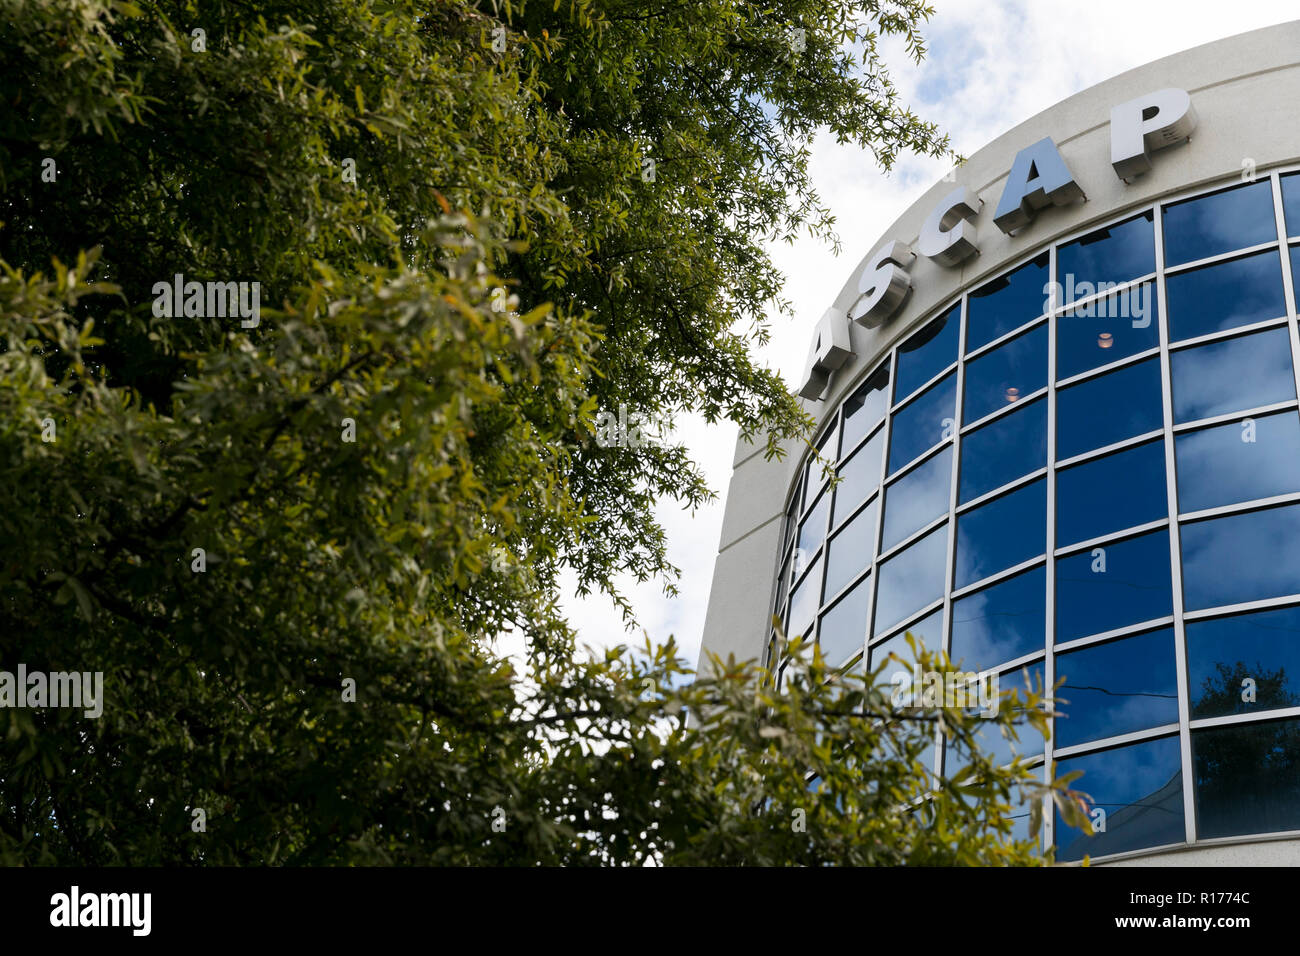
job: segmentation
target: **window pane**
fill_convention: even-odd
[[[869,666],[873,669],[886,661],[882,677],[887,684],[896,675],[902,675],[910,678],[914,656],[906,641],[906,633],[911,632],[919,648],[927,648],[933,652],[942,648],[941,611],[936,611],[911,627],[872,649]],[[933,768],[935,760],[935,748],[932,743],[916,758],[923,767]],[[900,682],[899,686],[906,692],[911,688],[911,679]],[[890,652],[898,656],[903,663],[887,659]],[[933,729],[928,722],[924,726]]]
[[[1286,229],[1287,234],[1291,236],[1300,236],[1300,174],[1293,174],[1281,176],[1281,181]]]
[[[960,502],[965,503],[1044,466],[1046,462],[1047,405],[1045,399],[1039,399],[1021,409],[1001,417],[961,438]]]
[[[1049,288],[1049,254],[1045,252],[1007,275],[998,277],[970,294],[968,301],[968,314],[966,351],[970,352],[1023,325],[1047,311],[1046,304]]]
[[[901,401],[957,360],[959,329],[960,303],[946,313],[930,323],[900,346],[896,362],[895,402]]]
[[[805,502],[809,501],[813,495],[817,494],[826,484],[825,469],[822,463],[810,456],[805,465]],[[833,462],[835,455],[837,430],[833,425],[815,445],[818,454]]]
[[[1159,359],[1154,357],[1057,391],[1057,460],[1065,459],[1161,428],[1163,424],[1163,402]]]
[[[1045,567],[1038,567],[1022,573],[960,599],[953,603],[951,659],[964,668],[982,671],[1045,648],[1045,598],[1046,582]]]
[[[1056,677],[1066,681],[1057,693],[1058,709],[1064,716],[1056,719],[1057,748],[1061,748],[1178,722],[1177,682],[1173,630],[1165,628],[1155,631],[1056,655]]]
[[[911,633],[920,647],[937,653],[942,647],[941,619],[942,611],[938,610],[898,634],[873,647],[870,652],[869,669],[873,670],[888,658],[889,654],[894,653],[907,664],[908,671],[915,658],[906,641],[906,634]],[[891,662],[885,673],[885,682],[893,674],[896,662]],[[910,682],[903,686],[910,686]]]
[[[1292,411],[1249,419],[1177,435],[1175,442],[1180,512],[1189,512],[1300,491],[1300,418]]]
[[[1210,195],[1165,206],[1163,212],[1163,229],[1167,265],[1174,265],[1226,253],[1277,239],[1271,185],[1267,178],[1253,184],[1237,187]]]
[[[831,541],[828,551],[826,578],[826,595],[832,597],[861,572],[870,565],[873,554],[877,521],[877,502],[873,501],[848,523]]]
[[[1117,225],[1103,228],[1060,247],[1058,251],[1057,278],[1066,303],[1106,290],[1105,283],[1122,283],[1155,272],[1154,212],[1147,212]]]
[[[1062,470],[1057,474],[1057,547],[1063,547],[1168,516],[1168,510],[1163,441],[1156,440]]]
[[[1191,735],[1195,781],[1198,835],[1206,839],[1258,833],[1300,830],[1300,720],[1287,720],[1194,730]]]
[[[1019,740],[1014,741],[1004,736],[999,727],[991,721],[981,721],[976,736],[981,750],[1000,766],[1009,764],[1018,756],[1028,759],[1044,755],[1044,736],[1026,723],[1018,724],[1016,728]],[[1003,693],[1015,689],[1023,700],[1027,688],[1040,691],[1044,688],[1044,666],[1039,662],[998,676],[996,690]],[[950,745],[944,774],[951,777],[969,763],[967,755]]]
[[[791,500],[787,508],[785,519],[785,528],[782,546],[782,551],[790,543],[794,536],[794,533],[797,526],[797,513],[799,504],[801,499],[800,494],[797,490]]]
[[[813,562],[816,552],[810,551],[796,547],[792,552],[792,560],[791,564],[792,572],[792,580],[800,578],[805,571],[810,567]]]
[[[845,518],[880,484],[884,434],[883,429],[875,435],[856,453],[839,467],[838,473],[842,479],[835,489],[834,520],[837,525]]]
[[[815,614],[820,604],[822,568],[819,560],[795,588],[792,594],[787,638],[791,639],[807,634],[814,620]]]
[[[940,527],[879,566],[879,582],[875,634],[882,634],[895,624],[944,594],[947,535],[947,525]]]
[[[1022,488],[993,500],[959,516],[957,523],[956,571],[955,588],[962,587],[1043,553],[1045,548],[1046,506],[1046,480],[1040,479]]]
[[[868,578],[855,587],[850,593],[823,616],[818,641],[825,662],[832,667],[840,665],[864,649],[866,638],[867,619],[871,596],[871,582]]]
[[[1007,815],[1013,824],[1009,835],[1009,839],[1023,842],[1032,840],[1035,848],[1035,855],[1041,855],[1041,844],[1043,840],[1043,827],[1034,838],[1030,831],[1031,812],[1028,808],[1025,796],[1023,792],[1012,796],[1012,811]],[[1032,729],[1020,730],[1022,741],[1028,733],[1033,733]]]
[[[1153,348],[1159,344],[1159,324],[1154,321],[1156,310],[1154,287],[1152,283],[1145,283],[1137,287],[1067,312],[1057,319],[1057,376],[1060,380]]]
[[[952,448],[948,447],[910,472],[887,488],[885,498],[885,518],[882,549],[888,549],[949,510],[952,466]]]
[[[1293,292],[1298,301],[1300,298],[1300,245],[1290,246],[1289,252],[1293,279]]]
[[[790,583],[791,571],[790,562],[788,558],[782,563],[781,569],[778,575],[776,600],[774,613],[782,615],[784,621],[784,603],[787,589]]]
[[[1082,769],[1083,775],[1072,783],[1070,788],[1090,794],[1093,805],[1105,812],[1105,830],[1089,836],[1081,830],[1068,826],[1056,810],[1057,861],[1079,860],[1085,855],[1096,857],[1149,847],[1181,843],[1186,840],[1183,801],[1179,737],[1172,736],[1060,761],[1056,765],[1057,776]]]
[[[1034,392],[1046,384],[1047,376],[1048,327],[1045,323],[967,364],[964,388],[963,425],[971,423]]]
[[[1166,280],[1168,317],[1171,341],[1177,341],[1286,316],[1279,255],[1278,251],[1268,251],[1170,276]]]
[[[823,494],[800,524],[800,528],[797,547],[805,553],[805,558],[809,558],[819,548],[825,537],[830,495]]]
[[[1300,706],[1300,607],[1290,607],[1210,620],[1187,622],[1186,631],[1191,717],[1202,718],[1251,713]]]
[[[1203,345],[1170,353],[1174,422],[1182,423],[1291,400],[1296,397],[1288,330],[1284,327]]]
[[[778,685],[783,691],[788,689],[794,679],[795,674],[797,673],[791,665],[791,661],[788,658],[781,666],[777,680]]]
[[[1058,559],[1056,565],[1055,641],[1060,643],[1172,615],[1171,571],[1168,531],[1162,530]]]
[[[892,415],[889,458],[889,470],[891,474],[949,436],[955,423],[955,391],[956,373],[955,371]]]
[[[889,367],[887,363],[870,376],[844,403],[844,415],[842,453],[850,451],[883,418],[889,403]]]
[[[1300,563],[1294,560],[1295,544],[1300,538],[1300,505],[1291,505],[1185,524],[1181,530],[1181,541],[1185,603],[1189,611],[1300,593]]]

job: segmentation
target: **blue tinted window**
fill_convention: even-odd
[[[1291,400],[1296,397],[1291,358],[1289,331],[1284,327],[1171,352],[1171,373],[1174,422],[1182,423]]]
[[[805,507],[818,492],[826,485],[828,478],[825,466],[822,461],[810,456],[804,465],[805,473],[804,479],[805,487]],[[815,446],[817,454],[834,464],[835,455],[837,430],[833,425],[820,439]]]
[[[1190,610],[1221,606],[1286,595],[1300,592],[1300,562],[1295,561],[1295,546],[1300,537],[1300,504],[1185,524],[1181,530],[1185,606]]]
[[[908,670],[915,659],[906,639],[906,635],[910,633],[920,649],[927,649],[933,653],[938,651],[942,648],[941,617],[941,610],[934,612],[905,630],[872,648],[870,652],[869,669],[873,670],[885,662],[891,653],[895,654],[904,661]],[[888,677],[894,672],[895,662],[891,661],[885,672],[885,682],[888,683]]]
[[[910,472],[887,488],[885,498],[885,517],[882,549],[887,549],[949,510],[952,466],[952,448],[948,447]]]
[[[1056,810],[1057,861],[1079,860],[1086,855],[1097,857],[1150,847],[1181,843],[1186,840],[1183,801],[1179,737],[1171,736],[1056,762],[1057,776],[1083,770],[1083,775],[1070,784],[1070,788],[1089,794],[1092,799],[1089,809],[1096,806],[1106,813],[1106,830],[1088,835],[1081,830],[1068,826]]]
[[[841,454],[849,452],[883,418],[889,403],[889,368],[887,364],[870,376],[844,403],[843,436]]]
[[[1294,410],[1180,434],[1175,439],[1180,512],[1189,512],[1300,491],[1300,419]]]
[[[1287,234],[1291,236],[1300,236],[1300,174],[1295,173],[1281,177],[1281,182]]]
[[[1193,719],[1262,712],[1300,706],[1300,607],[1289,607],[1216,619],[1187,622],[1186,636],[1191,715]]]
[[[1011,803],[1012,809],[1008,816],[1012,823],[1012,828],[1009,835],[1010,839],[1016,841],[1031,841],[1035,849],[1035,855],[1041,855],[1041,843],[1044,835],[1041,828],[1036,836],[1032,835],[1030,830],[1031,818],[1031,812],[1028,808],[1025,794],[1022,790],[1019,794],[1013,794]],[[1034,732],[1027,728],[1020,731],[1022,741],[1026,734]]]
[[[955,412],[956,373],[953,372],[893,415],[891,425],[889,460],[889,470],[891,474],[952,434]]]
[[[1293,293],[1298,300],[1300,300],[1300,245],[1295,245],[1290,247],[1289,251],[1293,282]]]
[[[819,560],[796,586],[792,593],[787,632],[787,637],[792,638],[805,635],[813,623],[815,614],[820,604],[822,566]]]
[[[906,397],[956,361],[958,348],[960,304],[926,326],[900,346],[896,362],[895,402]]]
[[[1057,474],[1057,547],[1063,547],[1168,516],[1168,509],[1163,442],[1156,440],[1062,470]]]
[[[879,566],[879,585],[874,633],[881,634],[905,618],[941,596],[944,590],[947,543],[947,525],[940,527]]]
[[[1167,265],[1175,265],[1237,250],[1277,239],[1271,184],[1267,178],[1253,184],[1237,187],[1207,196],[1168,205],[1163,210],[1163,229]]]
[[[980,721],[976,736],[979,748],[997,765],[1010,764],[1018,755],[1026,760],[1044,755],[1044,737],[1031,726],[1023,722],[1015,728],[1019,739],[1014,741],[1003,734],[1001,728],[990,721]],[[1017,691],[1022,700],[1028,688],[1042,693],[1044,685],[1043,678],[1044,668],[1040,662],[999,676],[996,685],[997,690],[1004,693],[1013,689]],[[969,763],[967,755],[950,744],[945,774],[951,776]]]
[[[882,679],[887,685],[895,675],[910,676],[915,657],[906,641],[906,633],[911,633],[919,649],[927,648],[933,653],[942,647],[941,612],[937,611],[871,650],[869,666],[874,669],[884,663]],[[935,757],[935,746],[931,742],[916,759],[925,769],[933,768]],[[897,684],[905,692],[910,692],[912,681],[908,679]],[[905,721],[903,726],[912,731],[923,729]],[[927,723],[923,725],[932,735],[933,727]],[[888,660],[891,653],[901,660]],[[886,743],[887,751],[892,750],[891,744]]]
[[[1058,559],[1056,563],[1055,641],[1060,643],[1172,615],[1172,599],[1169,538],[1165,529]]]
[[[1045,252],[1034,259],[1010,273],[995,279],[969,294],[966,352],[974,350],[1023,325],[1046,312],[1049,287],[1049,255]]]
[[[1045,681],[1045,664],[1042,660],[1004,671],[1000,675],[1000,690],[1004,692],[1015,691],[1022,701],[1031,693],[1037,693],[1046,697],[1052,693]]]
[[[1300,721],[1293,719],[1195,730],[1191,733],[1198,835],[1205,839],[1300,829]]]
[[[1062,302],[1066,303],[1106,290],[1097,283],[1124,283],[1155,271],[1154,213],[1149,211],[1123,223],[1103,228],[1062,246],[1058,249],[1057,280],[1063,294]]]
[[[825,662],[832,667],[840,665],[862,650],[865,644],[867,620],[871,596],[871,582],[868,578],[858,585],[829,611],[823,615],[818,638],[818,643]]]
[[[965,669],[985,670],[1045,648],[1045,568],[1038,566],[953,602],[951,659]]]
[[[957,523],[956,574],[954,587],[960,588],[1043,553],[1045,548],[1046,494],[1046,480],[1040,479],[959,516]]]
[[[847,584],[870,565],[874,550],[877,519],[877,502],[873,501],[849,522],[832,538],[828,550],[826,577],[826,593],[828,597],[835,595]]]
[[[1171,341],[1178,341],[1280,317],[1286,314],[1280,259],[1277,250],[1268,251],[1170,276],[1166,280],[1168,317]]]
[[[819,548],[825,537],[830,498],[830,494],[823,494],[817,501],[801,523],[798,540],[798,548],[802,550],[809,556]]]
[[[842,480],[835,487],[834,520],[836,524],[842,522],[880,483],[884,434],[883,428],[837,469]]]
[[[1046,400],[1039,399],[1021,409],[1001,417],[961,438],[960,502],[969,501],[1046,465]]]
[[[1042,388],[1047,382],[1048,329],[1045,322],[1033,330],[1001,345],[967,364],[964,387],[963,424],[971,423],[998,409],[1015,402]]]
[[[1058,749],[1179,721],[1173,630],[1166,628],[1056,655],[1056,676],[1065,681],[1057,694],[1059,716],[1055,722]]]
[[[1163,404],[1159,358],[1151,358],[1058,391],[1057,398],[1057,460],[1061,460],[1160,428],[1163,424]]]
[[[1159,345],[1159,323],[1154,321],[1157,309],[1153,283],[1145,283],[1130,290],[1089,303],[1064,314],[1057,319],[1057,376],[1060,380],[1153,348]]]

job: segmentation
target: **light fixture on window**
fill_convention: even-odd
[[[1008,386],[1005,391],[1005,398],[1008,403],[1013,403],[1019,399],[1020,395],[1020,390],[1013,386]]]
[[[1099,334],[1097,342],[1099,348],[1108,349],[1112,347],[1113,343],[1113,337],[1111,333],[1105,332]]]

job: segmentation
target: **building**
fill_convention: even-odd
[[[1144,864],[1300,863],[1300,345],[1296,314],[1300,253],[1300,21],[1208,44],[1132,70],[1067,99],[987,145],[905,211],[851,274],[818,326],[801,392],[819,424],[816,447],[837,461],[842,481],[832,492],[797,444],[784,461],[765,461],[757,445],[737,445],[703,640],[704,653],[764,658],[777,613],[791,635],[812,634],[832,664],[880,658],[910,631],[971,669],[1065,679],[1065,707],[1043,759],[1086,774],[1078,783],[1106,812],[1104,831],[1090,837],[1050,819],[1046,834],[1061,858]]]

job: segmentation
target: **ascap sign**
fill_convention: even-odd
[[[821,318],[815,331],[805,378],[797,394],[808,399],[821,399],[833,371],[842,367],[852,355],[848,322],[852,320],[867,328],[877,328],[896,314],[912,290],[912,281],[907,268],[917,252],[945,266],[955,267],[978,252],[976,222],[983,203],[968,187],[960,186],[943,198],[924,221],[914,251],[904,242],[889,239],[864,265],[858,281],[858,295],[846,312],[832,308]],[[1111,163],[1117,175],[1126,183],[1152,169],[1151,152],[1187,141],[1198,121],[1188,92],[1170,87],[1115,106],[1111,112]],[[1050,205],[1062,206],[1086,199],[1051,137],[1046,137],[1017,153],[993,217],[993,223],[1009,236],[1031,224],[1038,212]]]

